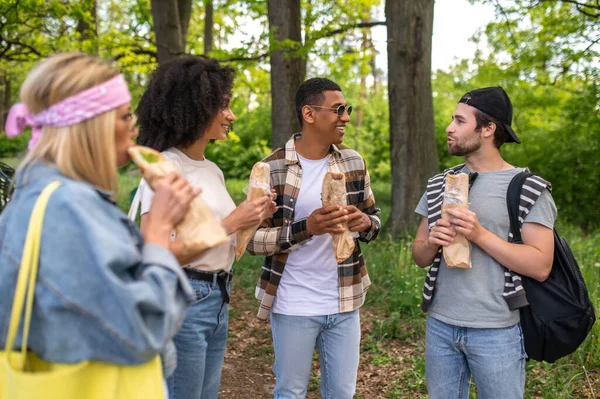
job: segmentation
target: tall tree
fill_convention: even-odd
[[[157,54],[158,62],[161,63],[185,54],[190,17],[191,18],[192,0],[151,0],[151,8],[153,19],[153,28],[156,36]]]
[[[97,5],[96,0],[87,0],[82,4],[83,6],[78,19],[76,29],[80,36],[79,36],[83,51],[88,51],[94,53],[98,53],[97,16]]]
[[[204,47],[204,55],[209,55],[213,48],[213,26],[214,20],[213,16],[214,12],[213,4],[213,0],[204,0],[205,11],[204,30],[204,41],[203,39]]]
[[[392,184],[392,212],[387,227],[392,234],[397,234],[413,227],[417,220],[414,209],[426,185],[426,180],[438,170],[437,150],[435,141],[431,79],[431,57],[432,35],[434,0],[409,0],[405,1],[387,0],[385,8],[387,24],[388,80],[390,120],[390,141]]]
[[[97,35],[96,21],[97,17],[97,5],[95,0],[92,0],[85,3],[87,9],[89,9],[89,15],[86,15],[82,12],[78,19],[77,24],[77,30],[80,35],[80,40],[83,41],[92,39],[96,37]]]
[[[270,52],[272,107],[271,117],[272,123],[272,147],[277,148],[283,146],[292,133],[299,131],[300,127],[295,112],[295,94],[298,87],[304,80],[306,73],[306,58],[298,53],[302,46],[301,27],[301,13],[300,0],[267,0],[268,17],[270,32]]]

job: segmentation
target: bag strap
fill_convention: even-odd
[[[128,212],[128,219],[135,223],[138,213],[141,202],[142,190],[143,192],[144,187],[145,186],[140,183],[136,189],[136,191],[131,203],[130,208]]]
[[[510,220],[510,230],[513,238],[512,242],[521,244],[522,242],[521,231],[519,223],[519,204],[523,185],[526,179],[534,174],[526,170],[524,170],[513,177],[507,190],[506,200],[509,218]]]
[[[45,211],[51,195],[61,185],[61,181],[54,181],[46,186],[38,198],[34,206],[30,219],[21,261],[12,307],[7,340],[5,346],[5,351],[9,360],[13,351],[14,343],[21,320],[26,293],[25,318],[23,328],[23,334],[21,346],[21,352],[23,355],[20,360],[19,364],[12,365],[23,371],[28,339],[38,268],[42,230]]]

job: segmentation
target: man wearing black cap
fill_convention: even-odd
[[[431,265],[425,282],[422,309],[428,313],[426,331],[426,382],[431,399],[469,397],[471,375],[475,378],[479,398],[522,398],[525,384],[525,354],[518,310],[525,302],[519,275],[525,275],[541,281],[545,280],[550,272],[553,258],[553,226],[556,215],[556,208],[549,192],[544,189],[524,220],[522,231],[523,245],[508,242],[510,224],[506,203],[506,192],[511,179],[524,169],[510,165],[502,157],[499,150],[504,142],[521,142],[512,128],[512,103],[502,87],[488,87],[468,92],[460,99],[447,130],[449,154],[464,156],[465,163],[429,179],[427,190],[415,210],[423,217],[413,245],[413,256],[417,265],[424,267]],[[448,209],[449,220],[441,220],[441,207],[447,174],[462,172],[470,174],[469,209]],[[463,235],[471,242],[471,268],[448,268],[440,249],[453,242],[457,232]]]

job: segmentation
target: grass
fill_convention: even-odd
[[[11,157],[7,158],[1,158],[0,160],[13,168],[16,168],[20,162],[22,158],[20,157]]]

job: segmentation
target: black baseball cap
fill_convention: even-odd
[[[503,123],[505,129],[509,136],[508,142],[512,142],[521,143],[511,126],[512,118],[512,104],[510,99],[502,87],[497,86],[473,90],[467,93],[460,99],[459,103],[464,103],[477,109],[499,120]]]

